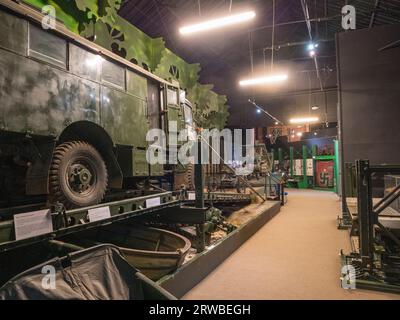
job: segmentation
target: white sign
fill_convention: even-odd
[[[15,235],[16,240],[20,240],[29,238],[53,232],[53,228],[51,214],[49,209],[45,209],[47,210],[42,210],[14,215],[14,219]]]
[[[307,159],[307,176],[314,176],[313,163],[313,159]]]
[[[189,192],[188,195],[188,200],[196,200],[196,197],[194,192]]]
[[[294,166],[294,175],[299,176],[303,175],[303,160],[301,159],[295,159]]]
[[[108,206],[106,207],[102,207],[88,210],[88,217],[90,222],[94,222],[103,220],[111,217],[111,215],[109,207]]]
[[[153,198],[146,200],[146,208],[148,208],[158,206],[161,204],[161,200],[160,197],[156,197],[158,198]]]

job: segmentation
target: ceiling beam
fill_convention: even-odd
[[[372,12],[369,25],[369,28],[372,28],[373,27],[376,15],[376,12],[378,8],[380,0],[374,0],[375,2]]]
[[[312,32],[311,25],[308,8],[306,1],[307,0],[300,0],[302,5],[303,10],[305,19],[306,19],[306,23],[309,35],[310,41],[313,42]],[[317,77],[319,81],[321,91],[323,91],[323,85],[319,70],[317,55],[314,56],[314,61],[316,72]]]

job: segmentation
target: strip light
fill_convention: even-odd
[[[238,14],[232,15],[212,20],[206,21],[201,23],[183,27],[178,31],[183,35],[210,30],[222,27],[239,23],[247,21],[253,19],[256,15],[254,11],[250,11],[242,13]]]
[[[305,123],[318,122],[319,120],[319,118],[317,117],[309,117],[307,118],[296,118],[290,119],[290,123],[293,124],[300,124]]]
[[[288,79],[288,76],[285,74],[281,75],[267,76],[263,77],[245,80],[240,81],[239,83],[241,86],[245,86],[258,85],[267,84],[285,81]]]

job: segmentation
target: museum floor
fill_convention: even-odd
[[[198,285],[185,295],[183,299],[220,299],[224,300],[235,299],[400,299],[399,295],[360,290],[348,291],[341,288],[339,279],[340,269],[339,251],[343,248],[347,253],[350,248],[348,232],[336,229],[336,219],[340,211],[340,200],[334,193],[320,191],[302,190],[288,190],[288,202],[278,215],[268,223]]]

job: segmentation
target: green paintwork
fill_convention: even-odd
[[[10,15],[4,13],[0,11],[0,47],[7,48],[20,54],[26,54],[27,50],[27,42],[22,39],[27,39],[27,33],[28,29],[27,26],[27,22],[21,19],[16,19]],[[10,34],[14,35],[11,38]]]
[[[1,49],[0,60],[0,68],[2,72],[0,76],[1,98],[2,103],[1,108],[0,121],[3,125],[3,130],[23,133],[27,132],[37,135],[50,136],[48,135],[58,136],[66,126],[74,122],[85,120],[100,124],[99,85],[90,81],[74,76],[66,72],[12,53]]]
[[[200,127],[222,129],[225,125],[229,115],[226,104],[227,100],[225,96],[219,95],[212,91],[213,85],[202,85],[198,83],[201,67],[197,64],[189,64],[165,47],[164,41],[160,38],[153,39],[116,14],[122,4],[122,0],[105,0],[101,1],[87,0],[72,0],[67,2],[63,0],[25,0],[25,2],[39,9],[48,4],[54,5],[57,13],[57,18],[63,22],[68,29],[94,41],[98,44],[130,61],[147,68],[155,74],[167,80],[173,79],[179,81],[181,88],[186,89],[190,100],[195,108],[195,120]]]
[[[149,167],[148,163],[146,159],[146,151],[144,150],[134,150],[133,155],[133,160],[134,176],[148,176],[149,174]]]
[[[335,157],[334,161],[335,171],[335,191],[339,196],[339,191],[341,188],[341,181],[340,177],[341,175],[339,161],[339,142],[338,140],[334,140],[334,149]]]
[[[290,150],[290,177],[293,178],[294,176],[294,149],[291,145]]]
[[[303,145],[302,148],[302,165],[303,175],[300,180],[299,179],[298,185],[300,189],[306,189],[310,186],[308,185],[307,168],[307,163],[308,153],[308,149],[306,145]]]
[[[127,89],[128,93],[129,93],[136,96],[140,99],[144,101],[147,101],[148,95],[147,84],[147,80],[134,72],[128,71],[127,74]]]
[[[101,109],[102,121],[102,125],[110,135],[116,144],[127,145],[132,145],[138,147],[146,147],[147,145],[145,138],[149,127],[145,114],[145,110],[147,107],[146,102],[132,95],[129,95],[124,92],[104,86],[102,86],[102,105]]]

